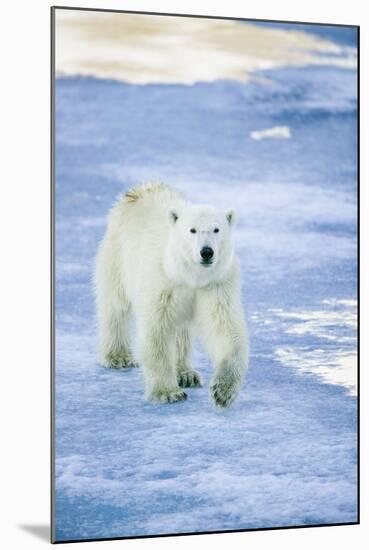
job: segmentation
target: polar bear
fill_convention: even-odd
[[[223,212],[207,205],[195,205],[187,202],[180,192],[162,183],[150,183],[135,187],[122,195],[110,211],[106,233],[100,245],[96,259],[95,284],[101,360],[103,365],[114,368],[137,366],[130,346],[129,328],[131,313],[135,316],[138,340],[138,360],[143,367],[146,398],[161,403],[170,403],[186,399],[184,388],[201,386],[201,376],[190,366],[191,330],[201,337],[216,366],[210,388],[211,395],[218,408],[229,407],[238,395],[248,362],[247,331],[241,302],[240,269],[233,250],[232,233],[235,217],[233,210]]]

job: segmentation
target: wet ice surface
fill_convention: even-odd
[[[263,73],[269,84],[220,81],[210,84],[141,86],[79,78],[57,80],[56,283],[56,532],[57,540],[348,522],[356,521],[356,407],[354,369],[356,352],[356,87],[355,72],[331,67],[304,67]],[[197,347],[193,362],[204,377],[204,388],[188,390],[188,401],[161,407],[143,401],[142,369],[121,372],[100,368],[96,362],[96,336],[91,278],[94,254],[104,231],[106,214],[117,195],[139,181],[161,179],[183,190],[191,201],[236,208],[239,217],[235,237],[244,279],[244,300],[250,332],[250,370],[240,396],[232,409],[218,413],[207,395],[212,369],[207,357]],[[291,138],[253,140],[249,133],[282,126],[290,128]]]

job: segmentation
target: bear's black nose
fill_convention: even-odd
[[[214,252],[212,248],[206,246],[201,249],[200,254],[204,261],[207,262],[208,262],[213,258]]]

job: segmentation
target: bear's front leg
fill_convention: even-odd
[[[245,321],[241,303],[238,274],[236,270],[226,282],[214,284],[198,291],[197,304],[197,318],[204,341],[210,355],[214,359],[215,371],[210,387],[210,393],[216,405],[220,408],[227,408],[233,403],[239,393],[248,364],[247,334]]]
[[[178,384],[175,360],[175,331],[172,324],[166,322],[166,318],[161,318],[151,314],[148,321],[145,326],[141,328],[140,341],[140,351],[143,367],[145,383],[145,397],[150,400],[160,403],[171,403],[184,400],[188,397]]]
[[[220,361],[216,368],[215,375],[210,386],[210,393],[216,405],[221,408],[227,408],[234,402],[239,392],[242,382],[242,371],[240,367],[243,360],[242,356],[235,353],[233,357],[228,357]]]
[[[202,384],[200,374],[190,367],[190,353],[191,349],[190,338],[190,333],[187,326],[178,327],[176,334],[176,355],[177,377],[178,383],[180,387],[200,387]]]

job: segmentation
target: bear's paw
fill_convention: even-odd
[[[218,375],[214,380],[210,387],[210,392],[213,399],[217,407],[222,408],[228,408],[234,401],[238,394],[240,383],[238,377],[231,372],[225,371]]]
[[[105,367],[115,369],[121,369],[136,368],[139,366],[132,356],[125,354],[120,353],[116,353],[110,352],[112,353],[108,353],[103,364]]]
[[[183,401],[187,399],[187,394],[179,388],[177,389],[171,389],[173,390],[165,389],[160,389],[156,390],[152,393],[150,397],[152,401],[163,404],[168,403],[173,403],[179,401]]]
[[[193,388],[202,386],[201,377],[196,371],[188,369],[190,370],[183,370],[179,372],[178,373],[177,377],[179,386],[185,388],[191,387]]]

